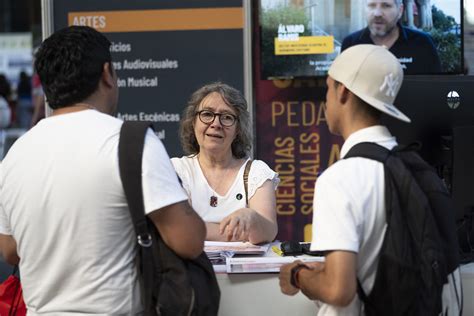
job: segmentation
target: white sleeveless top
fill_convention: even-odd
[[[246,207],[245,190],[244,188],[243,175],[246,163],[242,165],[233,183],[226,194],[223,196],[213,191],[203,173],[196,156],[184,156],[180,158],[172,158],[171,160],[178,175],[181,178],[183,186],[188,195],[189,202],[197,213],[207,222],[213,222],[218,223],[224,218],[238,209]],[[270,180],[273,184],[274,189],[276,189],[280,181],[277,174],[264,162],[260,160],[253,160],[248,179],[248,199],[250,200],[257,190],[265,181]],[[213,208],[210,204],[210,199],[213,195],[217,197],[217,206]]]

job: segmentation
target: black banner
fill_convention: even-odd
[[[170,156],[178,156],[182,155],[178,134],[178,127],[182,112],[191,93],[206,83],[222,80],[243,92],[244,86],[244,53],[243,42],[244,12],[242,0],[212,1],[126,1],[122,0],[82,1],[53,0],[53,31],[71,25],[88,25],[104,33],[112,43],[111,49],[114,66],[117,71],[120,90],[118,117],[125,120],[154,121],[156,133],[164,143]]]

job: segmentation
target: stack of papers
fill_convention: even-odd
[[[207,253],[206,251],[206,254],[210,260],[213,265],[225,265],[226,261],[226,258],[232,257],[234,254],[233,252],[221,251],[223,252],[211,252]]]
[[[208,256],[218,253],[222,253],[226,252],[227,254],[231,253],[235,255],[262,255],[266,254],[269,248],[270,244],[260,245],[255,245],[248,242],[225,242],[205,241],[204,250]]]
[[[226,272],[226,263],[227,259],[231,258],[235,255],[241,255],[262,256],[266,254],[269,249],[270,245],[268,244],[260,246],[256,245],[246,242],[223,242],[205,241],[205,245],[204,250],[213,265],[215,272]]]
[[[257,245],[246,242],[222,242],[206,241],[204,250],[211,261],[215,272],[236,273],[278,273],[282,265],[298,260],[305,262],[324,262],[325,258],[321,257],[304,255],[296,256],[282,256],[269,249],[272,244],[279,249],[279,242],[275,242],[271,244]]]

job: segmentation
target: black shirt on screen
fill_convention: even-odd
[[[398,58],[402,65],[404,70],[404,73],[409,75],[422,74],[437,74],[442,72],[440,60],[431,36],[426,33],[404,27],[399,24],[400,36],[389,50]],[[345,37],[342,44],[341,51],[343,51],[349,47],[359,44],[375,44],[370,37],[370,31],[368,28],[364,28]]]

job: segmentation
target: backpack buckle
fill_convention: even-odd
[[[137,236],[138,244],[143,247],[150,247],[152,244],[152,239],[150,234],[142,234]]]

